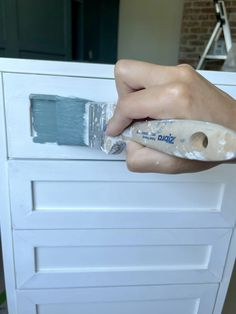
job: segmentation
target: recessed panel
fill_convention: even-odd
[[[79,314],[77,313],[90,314],[129,314],[133,313],[138,314],[155,314],[159,313],[164,314],[183,314],[194,314],[198,313],[199,304],[199,300],[197,299],[191,299],[179,300],[173,299],[138,301],[139,300],[134,301],[116,302],[91,303],[69,304],[62,304],[58,305],[54,304],[41,305],[37,305],[37,314],[50,314],[54,313],[59,314]]]
[[[35,249],[36,269],[37,272],[53,271],[63,272],[91,270],[90,271],[101,269],[114,270],[174,270],[178,269],[180,270],[191,269],[195,270],[206,269],[208,266],[210,256],[211,248],[210,246],[199,245],[195,246],[183,245],[158,245],[136,246],[132,245],[122,246],[123,245],[115,246],[92,246],[64,247],[39,247]]]
[[[189,211],[194,209],[203,210],[211,209],[216,211],[220,207],[222,195],[224,189],[224,185],[219,183],[191,182],[187,183],[179,182],[147,182],[105,181],[96,180],[96,173],[93,181],[86,181],[82,180],[74,181],[34,181],[32,184],[34,210],[96,210],[145,210],[161,210],[165,209],[176,210],[184,210]]]

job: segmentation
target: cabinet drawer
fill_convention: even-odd
[[[72,230],[14,231],[15,270],[18,289],[87,287],[100,286],[114,286],[185,283],[212,283],[220,281],[222,274],[232,229],[119,229],[111,229],[107,230]]]
[[[107,79],[103,74],[104,70],[108,73],[107,69],[113,69],[114,66],[96,65],[96,71],[91,71],[92,65],[76,64],[77,76],[50,75],[34,74],[8,73],[3,73],[4,98],[5,104],[8,142],[8,153],[10,158],[31,158],[88,159],[124,159],[124,155],[118,156],[108,156],[100,151],[93,150],[85,147],[57,145],[53,143],[40,144],[32,142],[32,129],[29,94],[50,94],[68,97],[74,96],[88,99],[98,101],[116,102],[117,97],[115,85],[112,75],[108,75]],[[219,85],[219,87],[236,98],[235,86],[225,85]],[[63,74],[63,67],[61,63],[59,67],[59,72]],[[45,73],[47,68],[45,67]]]
[[[179,286],[128,287],[80,289],[64,290],[49,290],[17,291],[18,313],[21,314],[29,313],[36,314],[75,314],[79,313],[94,314],[100,313],[105,314],[128,314],[132,313],[139,314],[174,314],[212,314],[218,286],[216,285],[181,285]]]
[[[112,78],[76,77],[58,76],[23,74],[5,73],[3,79],[4,83],[5,103],[8,143],[8,149],[9,157],[14,158],[44,158],[77,159],[115,159],[111,155],[107,155],[103,152],[84,147],[58,145],[54,143],[49,143],[41,144],[33,142],[33,138],[30,107],[30,94],[49,94],[68,97],[73,96],[98,101],[116,102],[116,93],[114,80]],[[102,73],[104,67],[100,65]],[[114,157],[120,159],[124,157]],[[78,74],[79,77],[79,69]]]
[[[165,228],[230,227],[234,225],[236,212],[235,210],[236,196],[234,192],[236,175],[236,168],[226,165],[202,173],[176,176],[153,174],[136,174],[128,171],[124,162],[120,161],[9,161],[9,178],[11,207],[13,226],[17,229],[98,228]]]

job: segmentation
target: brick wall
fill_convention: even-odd
[[[216,23],[215,10],[213,0],[184,0],[184,6],[181,35],[180,46],[179,63],[186,63],[190,64],[195,67],[198,63],[199,57],[202,53],[205,46],[211,35],[213,30]],[[236,0],[225,0],[225,4],[230,25],[232,38],[233,42],[236,42]],[[206,69],[218,69],[218,67],[222,65],[222,61],[208,61],[206,65]]]

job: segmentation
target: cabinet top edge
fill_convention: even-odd
[[[23,59],[5,58],[0,58],[0,72],[7,72],[31,74],[61,75],[75,76],[90,77],[104,78],[109,79],[114,79],[114,65],[110,64],[103,64],[85,63],[79,62],[57,61],[52,61]]]
[[[105,79],[114,79],[114,64],[104,64],[88,63],[78,62],[64,61],[42,60],[21,59],[13,58],[0,58],[0,72],[30,74],[53,75],[65,76],[84,77],[89,77]],[[228,72],[216,71],[200,70],[199,73],[212,83],[218,85],[230,85],[236,86],[236,72]]]

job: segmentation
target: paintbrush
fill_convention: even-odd
[[[59,145],[72,145],[85,146],[100,149],[109,154],[120,154],[124,149],[127,141],[134,141],[145,146],[165,153],[171,155],[187,159],[207,161],[216,161],[229,160],[236,157],[236,132],[219,125],[203,121],[171,119],[159,120],[150,120],[132,123],[120,136],[114,137],[106,136],[105,131],[108,122],[114,113],[115,105],[113,104],[95,102],[80,98],[53,96],[55,95],[30,95],[33,138],[34,143],[56,143]]]

